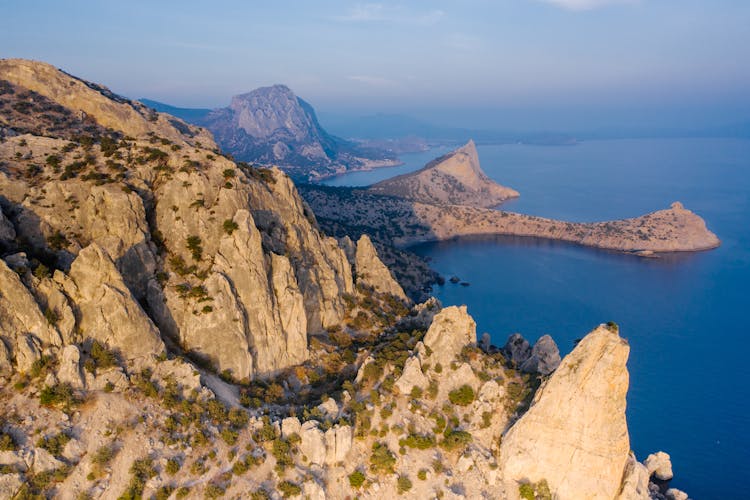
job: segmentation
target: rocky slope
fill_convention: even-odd
[[[439,205],[463,205],[484,208],[494,207],[511,198],[518,197],[520,193],[510,188],[502,186],[491,180],[481,169],[475,143],[470,140],[467,144],[429,163],[420,170],[382,181],[370,187],[369,191],[375,194],[388,195],[415,202]]]
[[[0,174],[0,498],[128,499],[145,498],[370,498],[400,495],[410,498],[568,498],[659,498],[664,488],[648,481],[651,475],[661,480],[672,475],[668,454],[654,453],[643,466],[627,453],[624,402],[627,348],[614,330],[596,329],[560,365],[556,344],[547,336],[531,347],[517,336],[502,351],[483,338],[478,347],[475,323],[464,307],[442,308],[434,298],[409,310],[402,291],[367,237],[340,242],[321,233],[290,179],[277,169],[256,169],[235,163],[211,150],[207,134],[162,114],[140,121],[142,107],[42,63],[2,60]],[[683,498],[678,490],[668,490],[666,498]],[[577,468],[579,450],[589,461]],[[117,116],[125,117],[128,127],[118,128]],[[576,440],[556,440],[557,433]]]
[[[66,333],[78,342],[91,337],[119,350],[127,358],[162,352],[164,338],[238,380],[271,373],[308,359],[307,337],[341,323],[346,315],[344,296],[356,294],[353,267],[336,241],[321,234],[290,180],[277,170],[258,170],[238,165],[206,148],[214,145],[208,133],[166,115],[144,116],[148,108],[112,95],[102,87],[76,79],[48,65],[20,60],[0,60],[3,78],[2,110],[7,138],[0,144],[3,245],[28,273],[27,286],[38,294],[42,288],[59,298],[60,305],[73,311],[73,324]],[[46,122],[75,123],[82,125],[59,135]],[[378,265],[377,255],[371,252],[359,266]],[[23,115],[21,130],[14,130],[17,115]]]
[[[222,149],[240,161],[279,165],[294,178],[300,180],[313,180],[349,171],[396,164],[394,157],[362,147],[329,134],[319,124],[312,106],[298,97],[285,85],[275,85],[256,89],[248,93],[234,96],[228,107],[214,110],[195,122],[211,130]]]

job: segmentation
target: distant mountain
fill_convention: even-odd
[[[322,128],[311,105],[297,96],[285,85],[257,88],[249,93],[234,96],[228,107],[211,110],[179,108],[148,100],[141,100],[157,109],[169,113],[206,128],[212,132],[221,149],[230,154],[237,160],[256,163],[278,165],[296,180],[311,181],[349,171],[396,164],[395,154],[365,146],[331,135]]]

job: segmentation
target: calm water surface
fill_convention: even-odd
[[[662,449],[671,454],[676,477],[671,484],[688,492],[694,498],[747,498],[750,479],[750,371],[747,360],[750,304],[750,141],[714,139],[593,141],[570,147],[510,145],[478,147],[482,167],[491,178],[520,191],[521,197],[502,208],[534,215],[584,221],[629,217],[664,208],[677,199],[704,217],[709,227],[722,239],[722,247],[712,251],[647,259],[542,240],[500,237],[457,240],[414,247],[444,276],[456,275],[472,284],[468,288],[449,284],[435,289],[435,295],[446,304],[467,304],[478,325],[478,333],[489,332],[495,344],[503,344],[509,334],[519,331],[532,341],[549,332],[567,354],[575,341],[599,323],[614,320],[631,344],[628,417],[632,448],[641,461],[650,453]],[[396,174],[393,168],[335,178],[337,185],[364,185]],[[409,157],[399,173],[418,168],[441,151]]]

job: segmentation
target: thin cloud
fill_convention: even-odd
[[[618,4],[634,4],[639,2],[641,0],[540,0],[552,4],[565,9],[582,11],[583,10],[591,10]]]
[[[366,75],[354,75],[345,77],[349,80],[370,86],[377,87],[392,87],[396,85],[396,81],[382,77]]]
[[[446,47],[459,50],[469,51],[478,49],[481,45],[481,39],[475,36],[463,33],[452,33],[443,40]]]
[[[439,9],[422,12],[417,12],[398,6],[388,6],[381,3],[368,3],[366,4],[358,4],[351,8],[346,14],[339,16],[335,16],[333,19],[340,22],[357,22],[361,23],[374,22],[386,22],[417,25],[433,25],[437,23],[445,16],[445,12]]]

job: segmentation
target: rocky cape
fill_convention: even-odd
[[[368,148],[327,133],[320,124],[311,105],[294,94],[286,85],[275,85],[261,88],[232,97],[229,107],[212,110],[204,114],[182,110],[186,120],[206,128],[211,131],[220,147],[239,161],[279,166],[295,180],[311,181],[355,170],[362,170],[399,164],[394,156],[383,149]],[[155,106],[168,110],[175,109],[149,101]]]
[[[365,189],[316,186],[301,186],[301,192],[323,225],[335,231],[366,232],[379,239],[403,247],[426,241],[438,241],[467,236],[494,235],[532,237],[564,241],[592,247],[649,255],[653,253],[708,250],[720,246],[720,240],[707,228],[703,219],[676,201],[667,209],[629,219],[586,223],[568,222],[487,208],[519,194],[489,180],[480,169],[476,149],[471,141],[465,146],[432,162],[418,172],[384,181]]]
[[[412,498],[686,498],[683,493],[649,480],[672,477],[669,455],[656,452],[641,465],[630,452],[625,416],[628,348],[614,325],[598,327],[561,361],[553,339],[543,337],[532,347],[517,336],[502,350],[476,338],[476,325],[464,307],[443,307],[434,299],[411,307],[369,238],[336,240],[323,234],[289,178],[277,169],[254,169],[219,155],[209,133],[115,95],[102,86],[77,79],[46,64],[22,60],[0,60],[0,494],[0,498],[326,498],[404,496]]]
[[[481,169],[475,143],[470,140],[467,144],[447,154],[432,161],[420,170],[382,181],[370,187],[368,191],[375,194],[392,196],[415,202],[443,205],[463,205],[484,208],[491,208],[520,195],[517,191],[492,181]]]

